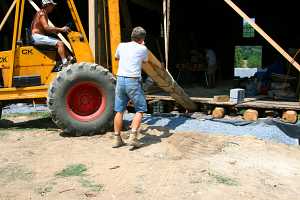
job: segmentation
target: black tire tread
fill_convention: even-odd
[[[112,117],[110,117],[110,120],[98,129],[91,128],[87,130],[78,130],[75,128],[70,126],[66,126],[62,121],[58,115],[57,109],[58,109],[55,105],[55,96],[56,92],[58,89],[58,87],[66,81],[71,81],[72,77],[72,75],[78,73],[82,73],[82,71],[89,71],[93,73],[95,73],[105,78],[108,82],[105,84],[111,84],[114,88],[115,83],[115,79],[113,75],[108,70],[101,66],[96,64],[86,63],[78,63],[80,64],[75,63],[75,64],[69,66],[60,72],[58,73],[57,77],[52,83],[49,88],[48,92],[48,96],[47,103],[53,120],[55,124],[65,132],[76,136],[87,135],[92,135],[96,133],[103,133],[110,129],[112,126]]]

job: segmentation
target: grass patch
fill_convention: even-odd
[[[246,111],[246,109],[242,109],[238,110],[237,114],[240,115],[244,115],[244,114]]]
[[[36,192],[42,196],[43,196],[48,193],[49,193],[53,190],[53,186],[48,186],[41,188],[37,188]]]
[[[35,189],[35,192],[42,196],[44,196],[48,193],[52,192],[54,188],[55,185],[57,185],[57,183],[52,181],[51,182],[47,182],[45,185],[41,185],[41,186]]]
[[[100,184],[97,184],[89,180],[81,178],[79,181],[82,187],[87,188],[91,191],[94,192],[98,192],[103,191],[104,186]]]
[[[59,172],[55,174],[56,176],[63,177],[81,176],[83,176],[86,171],[87,171],[87,167],[83,164],[73,164],[75,165],[70,165],[66,167],[66,168]]]
[[[19,180],[28,181],[32,180],[33,176],[33,172],[29,170],[22,166],[19,166],[9,165],[3,168],[0,168],[0,183],[6,184],[9,183]]]
[[[223,176],[223,175],[216,174],[211,172],[209,172],[208,175],[216,180],[217,183],[226,185],[231,186],[237,186],[239,185],[238,181],[235,180],[231,178]]]

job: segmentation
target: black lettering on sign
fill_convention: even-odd
[[[0,63],[8,62],[7,57],[0,57]]]
[[[23,49],[22,52],[23,55],[33,55],[33,51],[32,53],[33,49]]]

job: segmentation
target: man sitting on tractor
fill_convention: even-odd
[[[68,62],[66,54],[67,54],[65,47],[62,41],[59,40],[55,38],[47,36],[46,34],[53,33],[57,34],[63,32],[65,33],[71,31],[70,27],[65,26],[61,28],[55,27],[50,27],[48,23],[48,14],[52,12],[56,4],[53,0],[42,0],[42,6],[41,10],[36,13],[32,22],[31,27],[32,37],[35,45],[44,45],[53,46],[57,48],[62,61],[62,65],[63,67],[68,65]]]

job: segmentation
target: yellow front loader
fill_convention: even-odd
[[[14,0],[13,5],[15,7],[14,26],[12,41],[12,48],[8,51],[0,52],[0,70],[2,74],[0,93],[0,114],[3,106],[16,102],[37,101],[47,101],[53,120],[64,132],[73,134],[78,136],[84,134],[93,134],[97,132],[103,132],[112,126],[115,80],[112,74],[106,69],[96,64],[80,19],[73,0],[67,0],[68,7],[71,13],[76,28],[67,34],[66,44],[77,63],[71,64],[60,72],[54,70],[58,64],[57,59],[57,50],[46,46],[35,46],[29,41],[24,42],[24,36],[22,35],[25,4],[29,3],[38,10],[37,5],[31,0]],[[61,34],[60,38],[64,40]]]
[[[25,4],[29,4],[37,10],[40,8],[31,0],[14,0],[12,5],[0,25],[0,31],[14,7],[15,7],[14,27],[12,41],[11,40],[12,48],[8,51],[0,52],[0,69],[2,76],[0,78],[0,112],[2,107],[12,103],[18,102],[47,101],[48,106],[53,120],[64,132],[73,134],[77,136],[104,132],[112,127],[113,115],[115,80],[114,75],[117,71],[117,64],[114,59],[110,58],[112,65],[112,74],[108,69],[96,64],[84,30],[75,5],[73,0],[66,0],[70,12],[75,26],[65,39],[62,35],[58,34],[77,62],[58,72],[54,72],[58,64],[56,49],[43,46],[35,46],[31,42],[26,40],[26,33],[24,37],[23,22]],[[157,85],[167,92],[183,107],[190,111],[198,109],[196,105],[187,95],[184,91],[174,80],[170,74],[163,66],[161,62],[149,51],[149,62],[143,65],[143,69],[146,74],[152,78]],[[114,55],[114,52],[121,41],[120,8],[120,0],[108,0],[109,37],[105,43],[109,43],[110,55]]]

